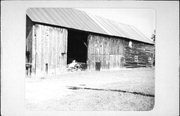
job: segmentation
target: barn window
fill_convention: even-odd
[[[132,41],[129,41],[129,47],[132,48]]]
[[[148,62],[151,62],[152,60],[152,58],[150,57],[148,57]]]
[[[134,57],[134,61],[137,62],[138,62],[138,56],[136,54]]]

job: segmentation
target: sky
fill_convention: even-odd
[[[153,34],[155,29],[156,29],[155,22],[155,10],[151,9],[119,9],[110,8],[106,9],[99,8],[93,9],[95,8],[77,8],[91,14],[99,16],[116,21],[122,23],[134,26],[147,37],[150,38],[151,38],[152,34]]]

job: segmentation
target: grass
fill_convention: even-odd
[[[31,110],[51,110],[84,111],[148,111],[154,108],[154,98],[156,97],[138,94],[136,93],[141,93],[149,95],[154,95],[154,83],[155,85],[154,76],[154,68],[139,68],[137,69],[120,70],[108,71],[103,71],[97,72],[93,71],[81,72],[76,72],[63,74],[55,77],[50,77],[43,79],[26,79],[26,107]],[[75,89],[70,89],[67,87],[75,87]],[[116,91],[110,91],[112,90],[118,90]]]

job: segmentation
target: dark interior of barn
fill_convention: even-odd
[[[87,59],[87,43],[88,45],[87,38],[88,34],[86,32],[74,30],[69,29],[68,32],[68,42],[67,57],[67,64],[71,63],[74,59],[76,62],[85,63],[86,63]]]
[[[31,70],[32,66],[32,29],[33,23],[30,18],[26,15],[26,73],[27,75],[31,75],[31,72],[32,68]]]
[[[26,17],[26,61],[27,63],[31,63],[32,61],[32,49],[31,51],[32,47],[31,48],[32,45],[32,41],[30,41],[31,39],[32,32],[32,28],[33,24],[31,20],[27,15]]]

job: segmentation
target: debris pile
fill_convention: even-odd
[[[72,72],[75,71],[81,71],[86,69],[87,65],[84,63],[77,62],[74,60],[73,59],[72,63],[68,64],[67,69],[67,70]]]

